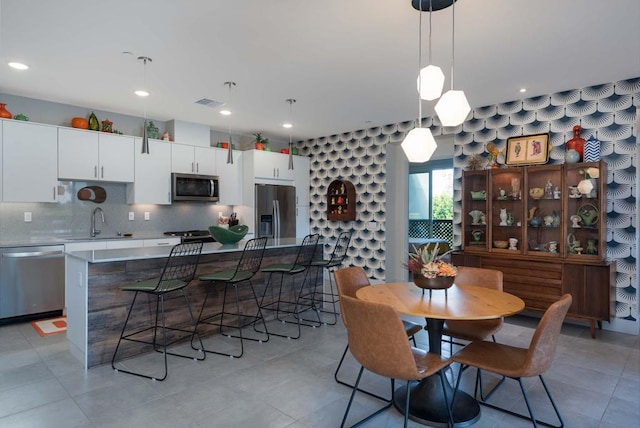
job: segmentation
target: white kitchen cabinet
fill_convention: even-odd
[[[304,237],[310,233],[310,209],[308,205],[306,206],[296,206],[296,237]]]
[[[53,126],[17,121],[3,121],[2,128],[2,200],[6,202],[57,202],[58,171],[57,162],[57,128]]]
[[[143,243],[144,248],[145,247],[169,246],[178,245],[182,240],[178,237],[166,237],[168,238],[152,239],[145,239]]]
[[[98,240],[94,241],[86,241],[67,243],[64,244],[65,248],[65,252],[82,251],[86,251],[106,249],[107,245],[106,241],[101,241]]]
[[[129,182],[134,182],[134,137],[113,134],[67,128],[58,128],[58,173],[60,179],[100,181]]]
[[[243,190],[242,186],[243,180],[243,151],[233,150],[233,164],[226,164],[228,155],[227,149],[214,149],[216,152],[216,174],[219,178],[219,204],[224,205],[243,205]]]
[[[276,152],[272,152],[257,150],[253,150],[253,165],[254,177],[257,179],[280,180],[294,180],[294,171],[288,169],[288,159],[289,155],[283,154]]]
[[[294,166],[294,182],[296,189],[296,206],[309,206],[310,182],[310,162],[308,157],[300,156],[293,156]]]
[[[144,240],[134,240],[123,238],[124,239],[108,240],[105,242],[106,246],[106,249],[114,249],[135,248],[139,248],[144,246]]]
[[[142,138],[135,138],[135,166],[134,183],[127,183],[127,204],[152,204],[167,205],[171,204],[171,143],[159,140],[149,139],[149,154],[141,154],[142,144]]]
[[[171,172],[206,175],[216,175],[216,151],[212,148],[173,143],[171,146]]]

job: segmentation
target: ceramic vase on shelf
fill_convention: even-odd
[[[584,155],[584,151],[585,141],[584,139],[580,137],[581,127],[580,125],[575,125],[573,128],[573,136],[566,144],[566,149],[567,151],[571,150],[575,150],[579,155],[579,162],[583,159]]]
[[[12,119],[12,114],[5,108],[6,104],[2,103],[0,103],[0,118]]]
[[[585,141],[584,158],[584,162],[596,162],[600,160],[600,146],[601,142],[592,135]]]

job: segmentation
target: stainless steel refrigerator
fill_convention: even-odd
[[[296,223],[295,186],[277,185],[255,184],[255,191],[256,223],[255,228],[258,237],[266,236],[270,238],[296,238]]]

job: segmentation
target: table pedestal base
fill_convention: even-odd
[[[416,422],[436,427],[447,427],[448,415],[439,376],[433,375],[411,385],[411,394],[408,418]],[[480,417],[480,407],[478,402],[471,396],[459,390],[456,396],[453,412],[454,426],[459,428],[473,425]],[[404,386],[395,391],[394,405],[400,412],[404,414],[406,399],[406,390]],[[453,397],[453,388],[445,381],[445,386],[449,400]]]

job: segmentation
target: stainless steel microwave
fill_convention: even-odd
[[[218,176],[198,175],[192,174],[172,173],[172,201],[212,202],[217,202],[219,199],[219,187]]]

